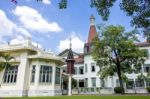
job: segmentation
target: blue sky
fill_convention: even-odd
[[[69,41],[70,37],[72,38],[72,42],[73,50],[77,51],[78,52],[82,52],[84,42],[86,41],[88,35],[90,23],[89,20],[90,15],[92,14],[95,16],[96,20],[95,19],[95,24],[117,25],[121,25],[125,27],[127,31],[134,29],[130,26],[130,22],[131,18],[121,11],[118,5],[119,5],[119,0],[115,3],[115,6],[111,8],[111,13],[109,18],[107,22],[102,21],[101,17],[100,17],[95,9],[96,8],[90,8],[90,0],[68,0],[68,8],[64,10],[60,10],[58,7],[58,4],[60,0],[44,0],[44,2],[36,2],[36,0],[18,0],[18,4],[16,5],[9,1],[12,1],[10,0],[1,0],[0,5],[0,42],[1,42],[5,43],[9,41],[13,44],[15,43],[19,43],[25,39],[23,38],[29,37],[33,40],[34,44],[38,43],[43,49],[50,50],[53,52],[59,53],[60,52],[69,46]]]

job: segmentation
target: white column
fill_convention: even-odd
[[[39,85],[39,81],[40,75],[39,77],[40,73],[40,65],[38,60],[36,66],[35,79],[35,87],[37,90]]]
[[[27,58],[27,54],[25,51],[23,54],[22,52],[20,59],[21,57],[20,61],[20,65],[18,67],[17,80],[17,82],[16,86],[19,91],[20,89],[20,93],[23,94],[24,94],[24,90],[26,90],[26,88],[25,88],[28,82],[27,75],[27,68],[29,68],[28,59]]]
[[[136,85],[135,78],[133,78],[134,84],[134,93],[136,93]],[[135,76],[134,75],[134,77],[135,77]]]
[[[52,86],[54,86],[54,91],[55,89],[55,78],[56,66],[53,65],[52,70],[53,68],[52,77]]]
[[[77,80],[77,88],[79,88],[79,80]]]
[[[72,85],[71,87],[72,78],[70,74],[68,76],[69,80],[68,78],[68,95],[71,96],[71,91],[72,87],[71,89]]]

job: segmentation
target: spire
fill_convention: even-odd
[[[71,41],[71,37],[70,40],[70,46],[69,51],[67,56],[67,60],[71,59],[75,59],[73,57],[72,46]]]
[[[93,13],[90,17],[90,26],[95,25],[95,19],[93,15]]]
[[[67,57],[66,61],[67,65],[67,72],[68,74],[72,74],[74,69],[74,61],[75,63],[73,52],[71,48],[71,38],[70,40],[70,46]]]
[[[93,15],[91,15],[90,18],[90,28],[89,32],[88,39],[87,43],[91,43],[93,39],[96,35],[96,31],[95,22],[94,24],[95,19]]]
[[[71,38],[70,39],[70,49],[72,49]]]

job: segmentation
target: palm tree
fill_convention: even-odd
[[[11,62],[9,61],[15,58],[9,55],[11,54],[5,53],[6,54],[0,53],[0,58],[4,60],[0,63],[0,71],[4,70],[4,72],[2,74],[2,79],[0,83],[0,88],[3,81],[3,78],[5,77],[3,77],[6,69],[10,67],[12,65],[8,62]]]

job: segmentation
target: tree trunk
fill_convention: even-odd
[[[123,83],[122,76],[121,75],[120,64],[118,62],[117,67],[117,72],[119,80],[120,86],[122,90],[122,94],[125,94]]]

